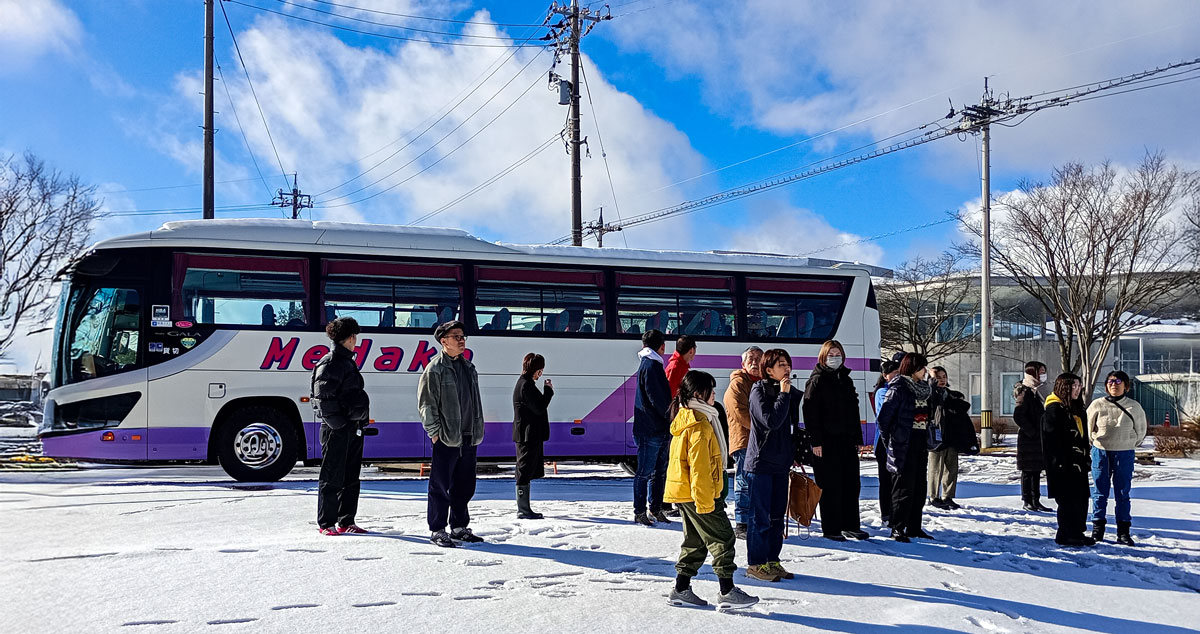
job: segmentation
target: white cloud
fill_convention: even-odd
[[[0,59],[4,60],[0,67],[0,73],[6,68],[10,70],[21,69],[43,54],[51,52],[68,53],[79,43],[82,35],[82,28],[76,14],[56,0],[0,0]]]
[[[392,158],[386,158],[445,111],[440,109],[467,94],[469,87],[510,54],[508,49],[451,47],[405,42],[382,49],[349,45],[330,32],[267,16],[238,32],[239,43],[285,170],[299,172],[301,188],[318,202],[312,217],[390,223],[406,223],[443,206],[523,157],[562,129],[567,111],[546,84],[551,55],[522,48],[428,133]],[[668,185],[703,170],[706,164],[682,133],[612,86],[586,58],[586,71],[619,201],[627,216],[687,199],[685,191]],[[570,232],[570,161],[557,138],[544,151],[486,189],[422,224],[465,228],[490,239],[534,243],[555,239]],[[280,169],[233,51],[218,51],[228,85],[259,164],[274,188]],[[604,205],[606,221],[617,219],[591,112],[585,100],[581,132],[588,137],[591,157],[583,159],[583,214],[586,222]],[[662,234],[686,238],[686,223],[671,220],[608,238],[632,246],[660,247]],[[198,119],[200,104],[194,71],[177,77],[176,98],[164,111],[184,110]],[[228,158],[240,153],[243,144],[231,114],[218,107],[218,151]],[[194,169],[197,165],[198,136],[185,139],[173,136],[157,143],[163,152]],[[492,25],[470,25],[470,34],[505,35]],[[248,200],[264,198],[261,187],[244,189]],[[336,187],[381,162],[377,168],[342,187]],[[224,89],[217,86],[217,104],[225,102]],[[487,122],[511,104],[511,108],[488,127]],[[453,149],[478,132],[478,136],[451,155]],[[445,142],[417,157],[445,135]],[[631,193],[661,190],[635,199]],[[222,171],[217,181],[232,178]],[[488,19],[482,11],[473,20]]]
[[[928,0],[902,3],[798,3],[793,0],[752,0],[742,3],[708,2],[668,5],[613,21],[608,33],[627,49],[643,50],[676,76],[696,76],[703,82],[705,98],[713,110],[743,124],[782,135],[804,136],[822,132],[914,102],[920,102],[852,129],[880,138],[945,115],[950,97],[959,106],[978,102],[984,75],[991,75],[992,89],[1019,96],[1127,74],[1196,56],[1194,42],[1200,39],[1200,6],[1179,0],[1159,2],[945,3]],[[1200,98],[1200,81],[1089,102],[1041,113],[1015,129],[996,129],[994,166],[1045,172],[1050,165],[1072,159],[1135,158],[1146,145],[1197,155],[1200,120],[1193,111]],[[974,171],[955,144],[937,144],[937,156],[957,158],[938,162],[935,167]]]
[[[747,251],[793,255],[810,255],[816,258],[852,261],[867,264],[880,264],[883,260],[883,249],[872,242],[859,242],[865,237],[842,231],[831,225],[822,217],[808,209],[794,207],[781,202],[766,202],[754,205],[748,216],[758,220],[746,228],[729,233],[724,240],[729,250]]]

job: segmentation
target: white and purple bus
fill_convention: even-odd
[[[874,425],[866,394],[878,371],[879,327],[874,293],[866,270],[810,267],[805,259],[775,256],[516,245],[487,242],[458,230],[283,220],[173,221],[154,231],[105,240],[68,266],[56,328],[52,384],[40,433],[45,455],[91,461],[137,463],[190,462],[221,465],[237,481],[274,481],[286,475],[299,460],[311,465],[321,458],[318,425],[309,401],[311,369],[329,349],[323,328],[330,319],[352,315],[363,328],[356,354],[372,401],[371,414],[378,433],[366,439],[366,461],[424,461],[432,453],[415,405],[418,376],[438,348],[432,336],[435,324],[454,318],[467,323],[468,353],[478,370],[487,428],[480,458],[512,459],[512,392],[525,352],[543,353],[557,393],[550,407],[552,432],[544,450],[548,459],[626,460],[636,454],[631,424],[641,334],[649,329],[694,336],[700,348],[692,367],[713,373],[722,393],[746,346],[787,348],[802,381],[825,339],[840,339],[859,389],[863,425]]]

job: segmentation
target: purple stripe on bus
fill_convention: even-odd
[[[147,430],[143,428],[116,428],[105,430],[100,430],[57,436],[42,437],[42,450],[44,455],[57,458],[108,460],[130,460],[145,461],[147,457]],[[101,437],[107,431],[111,431],[115,438],[111,441],[102,441]],[[136,435],[139,439],[133,440]]]

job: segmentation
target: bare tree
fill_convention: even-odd
[[[962,256],[947,251],[936,259],[914,258],[903,263],[895,270],[893,279],[876,286],[880,317],[881,344],[885,349],[916,351],[932,360],[964,350],[978,337],[972,328],[979,305],[978,294],[974,292],[968,274],[970,270],[962,266]]]
[[[1183,298],[1184,289],[1198,280],[1194,256],[1188,245],[1189,229],[1171,215],[1196,193],[1196,174],[1166,164],[1161,154],[1148,154],[1136,169],[1121,177],[1108,162],[1089,168],[1075,162],[1056,168],[1049,183],[1023,182],[1018,191],[999,198],[994,205],[991,253],[1000,274],[1007,276],[1042,304],[1056,336],[1063,368],[1082,376],[1087,386],[1094,385],[1110,347],[1118,337],[1159,316]],[[963,217],[965,228],[981,240],[982,228],[979,218]],[[964,245],[965,251],[978,257],[980,242]]]
[[[52,318],[54,293],[53,278],[59,267],[83,248],[91,238],[92,222],[100,216],[101,202],[95,198],[95,187],[83,186],[75,175],[67,176],[46,167],[43,161],[28,153],[21,160],[13,156],[0,157],[0,357],[8,351],[23,326],[30,323],[36,324]]]

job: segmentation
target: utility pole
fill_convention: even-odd
[[[298,187],[298,176],[295,172],[293,175],[293,187],[290,193],[286,192],[281,189],[278,190],[277,195],[272,201],[272,205],[284,208],[292,207],[292,219],[299,219],[300,211],[305,208],[311,208],[313,204],[311,199],[311,195],[302,194]]]
[[[573,246],[582,246],[582,240],[581,145],[586,144],[586,139],[580,140],[580,74],[579,65],[580,41],[598,21],[611,19],[611,14],[593,13],[589,8],[579,9],[578,0],[571,0],[570,6],[560,5],[556,2],[551,6],[550,13],[564,15],[568,20],[568,31],[565,44],[571,61],[571,71],[569,105],[570,109],[569,118],[570,137],[568,148],[572,161],[571,191],[572,195],[571,238]],[[581,32],[581,22],[589,22],[586,30]]]
[[[204,135],[203,196],[203,219],[211,219],[215,218],[214,185],[214,173],[213,84],[214,52],[213,48],[214,20],[214,4],[216,0],[205,0],[204,73],[204,118],[203,131]]]
[[[621,231],[622,227],[616,224],[605,224],[603,217],[603,207],[599,207],[599,217],[597,222],[589,222],[585,228],[589,231],[594,232],[597,238],[597,247],[603,247],[603,236],[607,233],[612,232]]]

